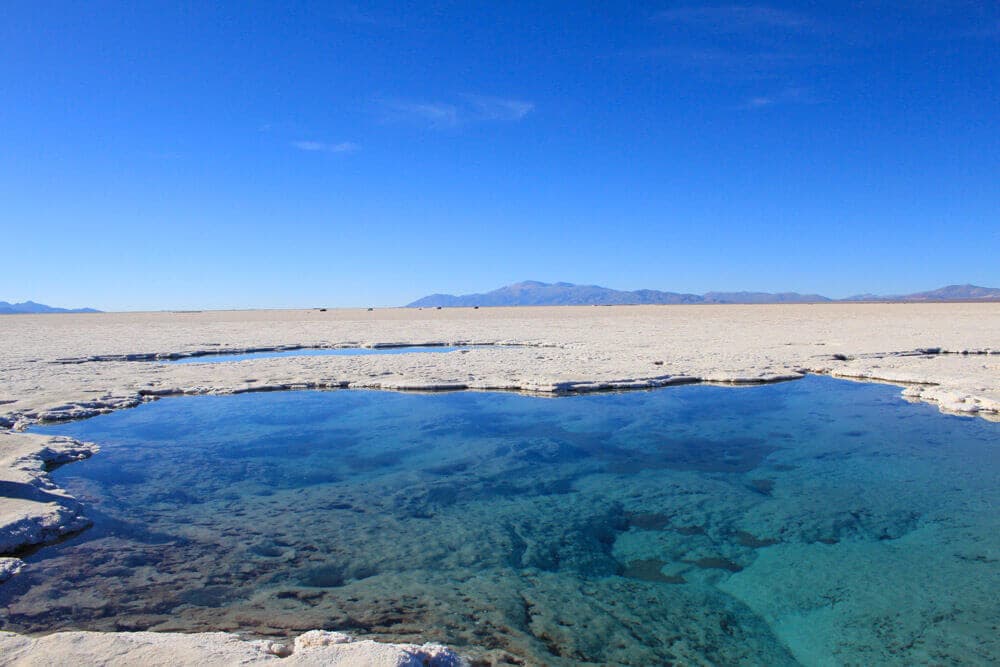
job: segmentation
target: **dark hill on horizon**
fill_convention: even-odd
[[[91,308],[68,309],[64,308],[54,307],[34,302],[29,300],[21,303],[11,303],[4,301],[0,301],[0,314],[35,314],[58,313],[98,313],[102,311]]]
[[[578,305],[653,305],[676,304],[758,304],[878,301],[926,302],[935,301],[1000,301],[1000,289],[966,285],[951,285],[935,290],[904,295],[884,296],[866,294],[837,300],[816,294],[752,292],[709,292],[702,295],[651,290],[622,291],[595,285],[578,285],[566,282],[548,283],[536,281],[523,281],[485,293],[460,295],[433,294],[410,303],[405,307],[539,306]]]

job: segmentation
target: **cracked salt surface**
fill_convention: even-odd
[[[390,354],[412,354],[457,352],[468,351],[469,347],[443,346],[407,346],[367,348],[305,348],[269,351],[238,353],[230,353],[220,352],[160,361],[164,363],[208,363],[235,362],[256,359],[308,356],[360,356]]]
[[[487,662],[516,657],[531,664],[802,663],[914,664],[926,662],[988,664],[1000,658],[994,627],[999,620],[998,585],[998,424],[941,415],[931,406],[906,404],[892,387],[809,377],[798,382],[741,389],[699,386],[549,400],[496,392],[420,395],[365,391],[303,392],[171,399],[88,420],[38,430],[100,442],[101,455],[54,471],[51,476],[85,505],[95,527],[26,558],[25,570],[0,588],[5,628],[26,632],[59,629],[194,631],[223,630],[275,636],[323,626],[391,641],[440,641]]]

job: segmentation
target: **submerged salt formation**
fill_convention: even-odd
[[[80,503],[53,483],[45,473],[52,466],[88,458],[99,449],[96,445],[62,437],[51,437],[0,432],[0,583],[17,573],[22,567],[21,560],[10,555],[26,547],[52,541],[62,536],[82,529],[90,524]]]

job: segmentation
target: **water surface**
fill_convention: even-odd
[[[36,429],[101,442],[100,455],[55,470],[56,481],[89,505],[94,528],[29,557],[26,571],[0,587],[0,622],[4,629],[38,632],[67,628],[107,630],[233,630],[266,635],[292,634],[311,628],[337,629],[394,640],[437,640],[493,661],[509,656],[534,664],[997,664],[1000,612],[999,424],[942,415],[928,405],[903,403],[898,388],[811,377],[796,382],[741,389],[704,386],[550,399],[498,393],[411,394],[368,391],[299,392],[173,398],[89,420]]]

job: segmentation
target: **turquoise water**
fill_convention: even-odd
[[[450,352],[469,349],[465,347],[445,346],[405,346],[399,347],[365,348],[304,348],[263,352],[207,354],[160,361],[169,364],[233,362],[253,359],[301,356],[356,356],[419,353],[433,353]]]
[[[809,377],[801,381],[750,388],[687,386],[654,391],[548,398],[498,393],[411,394],[368,391],[298,392],[172,398],[88,420],[36,429],[101,442],[103,450],[90,460],[59,467],[52,476],[89,506],[95,527],[28,557],[29,568],[0,587],[0,621],[4,629],[38,632],[67,628],[110,630],[230,630],[278,636],[316,627],[396,640],[442,641],[496,664],[515,658],[534,665],[790,664],[997,664],[1000,615],[1000,424],[943,415],[930,406],[903,402],[896,387]]]

